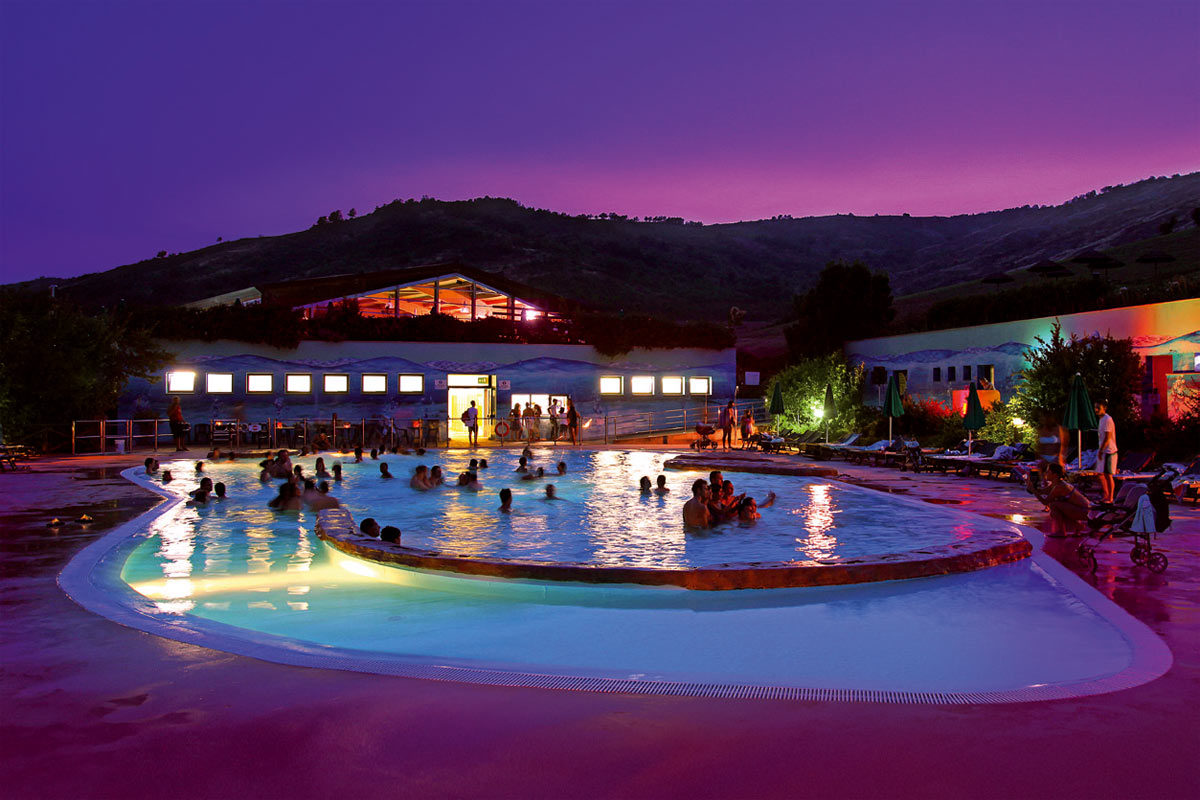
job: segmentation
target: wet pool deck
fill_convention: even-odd
[[[462,685],[280,666],[170,641],[122,627],[76,607],[57,587],[54,577],[74,552],[116,524],[152,506],[157,500],[118,477],[119,469],[140,463],[141,456],[41,459],[30,473],[0,473],[0,785],[6,797],[504,797],[1035,797],[1192,798],[1200,792],[1200,508],[1171,505],[1175,529],[1159,540],[1172,563],[1161,576],[1130,564],[1127,542],[1101,549],[1094,586],[1164,637],[1176,659],[1169,673],[1149,684],[1114,694],[1062,701],[994,706],[928,706],[756,701],[595,694]],[[846,479],[980,513],[1045,526],[1045,513],[1016,483],[918,474],[835,463]],[[1049,540],[1046,550],[1073,569],[1076,539]],[[86,527],[46,528],[51,517],[76,519],[85,513],[94,518]]]

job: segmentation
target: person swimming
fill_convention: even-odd
[[[369,517],[362,520],[359,525],[360,533],[366,537],[378,539],[380,532],[380,526],[374,518]]]
[[[326,469],[325,461],[323,457],[317,457],[315,464],[315,473],[318,478],[326,478],[330,477],[330,473]]]
[[[775,492],[769,492],[762,504],[758,504],[753,497],[743,496],[737,507],[737,517],[740,522],[747,523],[751,523],[762,517],[758,510],[761,508],[766,508],[774,504],[776,497]]]
[[[665,475],[661,474],[657,477],[657,486],[654,490],[655,494],[663,495],[669,493],[670,489],[666,485],[666,479]]]
[[[214,492],[216,499],[221,500],[227,499],[227,486],[222,482],[217,482],[214,486]]]
[[[563,499],[557,496],[556,491],[554,484],[547,484],[545,487],[545,500],[558,500]]]
[[[710,484],[701,478],[694,481],[692,487],[693,496],[684,505],[682,511],[683,521],[686,526],[694,528],[706,528],[711,526],[712,518],[708,503],[711,492]]]
[[[445,479],[441,465],[435,465],[429,470],[428,483],[431,488],[443,485],[445,483]],[[475,470],[468,470],[473,472]]]
[[[502,513],[511,513],[512,509],[512,503],[513,497],[511,489],[507,488],[502,488],[499,493],[501,504],[498,510]]]
[[[483,485],[479,482],[476,473],[466,472],[462,472],[458,477],[456,488],[472,491],[479,491],[483,489]]]
[[[642,476],[639,481],[640,493],[644,495],[652,494],[652,484],[651,479],[647,476]]]
[[[410,480],[410,488],[422,491],[430,489],[431,485],[428,478],[428,469],[426,465],[418,465],[415,469],[413,475]]]
[[[557,463],[557,474],[561,476],[566,474],[567,470],[567,466],[564,460]]]
[[[390,473],[387,462],[381,462],[379,466],[380,475],[382,479],[391,479],[395,477]]]
[[[513,472],[524,473],[529,471],[527,466],[528,460],[527,456],[523,455],[519,457],[518,463],[518,467]]]
[[[488,463],[486,458],[481,458],[478,465],[479,469],[488,469]]]
[[[340,482],[343,477],[342,471],[342,467],[340,463],[334,463],[332,466],[332,475],[334,480]]]
[[[534,472],[530,472],[522,476],[521,480],[526,481],[531,481],[544,478],[544,469],[540,467]]]
[[[380,532],[380,541],[396,544],[399,544],[401,539],[401,531],[394,526],[389,525],[382,528]]]
[[[280,485],[277,497],[271,500],[268,505],[272,509],[276,511],[297,511],[301,510],[303,506],[303,502],[297,491],[296,486],[290,481],[286,481]]]

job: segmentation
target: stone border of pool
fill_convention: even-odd
[[[396,545],[361,535],[348,509],[339,508],[320,511],[315,532],[327,545],[349,556],[397,568],[491,578],[607,584],[628,584],[677,587],[705,591],[816,587],[917,578],[978,570],[1026,558],[1033,552],[1030,542],[1014,531],[994,530],[976,532],[965,540],[915,551],[824,563],[814,561],[726,563],[685,569],[606,566],[581,563],[534,562],[456,555]]]
[[[457,664],[442,660],[338,648],[241,628],[186,614],[164,613],[120,578],[126,558],[148,535],[152,521],[186,501],[143,478],[140,467],[122,471],[121,476],[163,497],[165,501],[87,545],[69,561],[57,579],[60,587],[77,605],[125,626],[176,641],[279,664],[469,684],[629,694],[716,698],[917,704],[993,704],[1067,699],[1113,692],[1142,685],[1163,675],[1174,663],[1170,649],[1151,630],[1049,556],[1035,551],[1031,561],[1117,630],[1130,642],[1131,664],[1115,674],[1071,683],[1034,685],[1012,689],[950,692],[712,683],[682,680],[652,680],[620,675],[568,674],[524,671],[505,664]],[[1040,547],[1043,535],[1033,529],[1024,529],[1034,546]]]

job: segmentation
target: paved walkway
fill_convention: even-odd
[[[77,607],[58,590],[54,578],[68,558],[90,540],[157,501],[119,478],[117,468],[141,462],[138,456],[39,461],[35,473],[0,474],[0,782],[6,797],[464,797],[987,797],[1192,798],[1200,791],[1200,511],[1172,506],[1178,530],[1161,540],[1172,564],[1161,576],[1130,565],[1126,543],[1100,552],[1100,568],[1089,581],[1164,637],[1176,656],[1173,668],[1156,682],[1115,694],[1047,703],[994,706],[926,706],[717,700],[592,694],[460,685],[286,667],[184,645],[120,627]],[[1014,484],[839,465],[845,475],[880,487],[988,514],[1044,524],[1042,510]],[[77,518],[85,513],[95,519],[85,527],[46,528],[52,516]],[[1073,567],[1074,540],[1051,541],[1049,551]]]

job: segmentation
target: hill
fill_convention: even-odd
[[[321,224],[293,234],[238,240],[68,279],[43,278],[23,285],[37,287],[58,283],[59,291],[86,304],[178,304],[266,282],[458,260],[601,308],[655,313],[681,319],[725,319],[732,304],[746,309],[750,320],[769,321],[788,314],[792,295],[807,288],[821,268],[831,260],[860,260],[890,274],[896,295],[933,289],[1031,265],[1042,259],[1065,259],[1086,248],[1105,249],[1155,236],[1162,221],[1175,216],[1181,230],[1194,226],[1189,214],[1200,205],[1200,172],[1094,191],[1057,206],[1033,206],[953,217],[859,216],[845,215],[707,225],[672,220],[636,221],[617,216],[574,216],[524,207],[512,200],[493,198],[448,202],[429,199],[396,201],[357,218]]]

